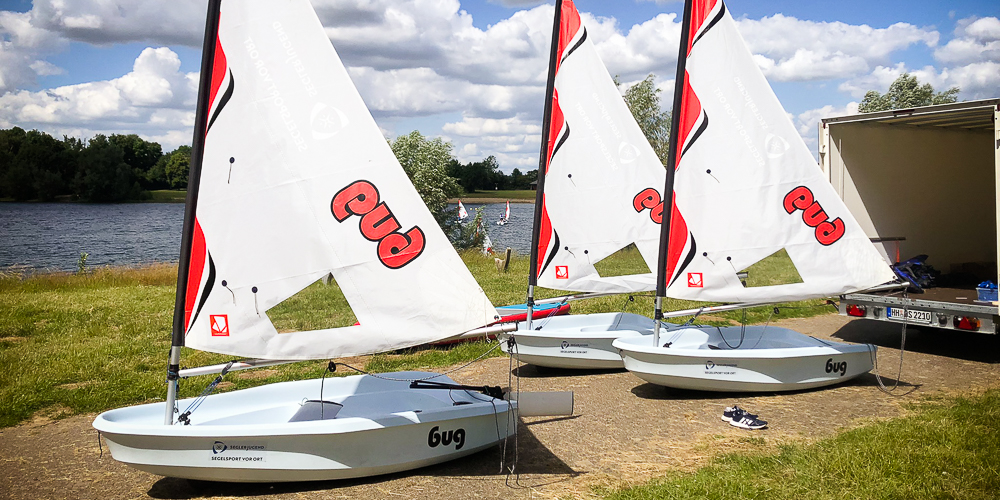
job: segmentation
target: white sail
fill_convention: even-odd
[[[510,216],[510,204],[508,200],[506,203],[505,212],[503,217],[505,220],[509,220]]]
[[[241,356],[277,359],[318,359],[391,350],[448,337],[491,322],[498,314],[437,225],[397,161],[357,91],[308,1],[225,0],[222,6],[214,70],[212,100],[197,207],[197,222],[188,289],[186,345],[198,349]],[[328,274],[332,273],[360,323],[355,326],[302,332],[278,333],[268,317],[268,310]]]
[[[894,275],[825,178],[758,67],[721,0],[694,0],[683,101],[674,192],[677,207],[672,218],[667,276],[667,297],[725,302],[797,300],[829,296],[866,288],[891,280]],[[803,282],[759,287],[743,287],[736,273],[781,250],[785,249]]]
[[[468,217],[468,213],[466,209],[460,200],[458,202],[458,216],[460,220],[463,220]]]
[[[649,187],[662,187],[665,170],[633,117],[587,34],[573,2],[564,0],[562,5],[551,117],[549,124],[548,159],[543,186],[544,194],[537,249],[538,285],[556,289],[589,292],[634,292],[654,289],[659,237],[658,214],[637,210],[633,201]],[[651,272],[624,276],[600,276],[594,264],[634,242]]]

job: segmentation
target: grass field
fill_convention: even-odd
[[[465,193],[458,198],[448,201],[455,202],[459,199],[465,200],[468,199],[494,199],[498,201],[511,200],[527,200],[534,201],[536,197],[536,192],[532,190],[497,190],[493,191],[485,190],[469,193]]]
[[[151,201],[156,202],[177,202],[182,203],[186,201],[186,191],[180,190],[153,190],[149,192],[151,196]]]
[[[88,273],[26,276],[0,272],[0,422],[1,427],[13,426],[37,414],[54,418],[161,399],[164,391],[164,376],[176,276],[176,265],[158,265],[139,269],[98,269]],[[722,456],[695,473],[676,473],[633,488],[595,491],[595,495],[615,499],[708,498],[827,499],[996,498],[1000,483],[995,457],[1000,455],[1000,434],[995,430],[1000,414],[1000,390],[969,398],[926,400],[910,407],[906,417],[860,427],[814,444],[782,446]],[[337,287],[317,283],[269,312],[279,330],[305,329],[353,323],[353,317]],[[364,368],[372,372],[449,366],[477,358],[493,346],[483,343],[470,343],[447,347],[421,348],[367,357]],[[494,304],[523,303],[528,259],[515,257],[507,274],[497,272],[493,259],[473,252],[461,256]],[[327,365],[324,360],[273,367],[253,377],[229,376],[219,389],[223,391],[275,382],[320,376]],[[625,295],[573,302],[574,313],[621,311],[651,314],[652,298],[643,294],[630,301]],[[783,305],[780,316],[806,316],[833,311],[823,300]],[[633,249],[604,262],[602,273],[636,270],[638,255]],[[227,361],[226,356],[184,349],[183,365],[196,366]],[[181,384],[181,396],[195,396],[208,381],[208,377]],[[772,307],[748,310],[747,321],[752,323],[772,320]],[[726,325],[742,319],[741,311],[700,318]],[[694,304],[669,300],[667,310],[691,308]],[[794,279],[794,273],[778,263],[780,280]],[[558,295],[554,290],[539,289],[539,298]],[[746,436],[749,444],[760,438]],[[503,355],[497,349],[488,355]]]

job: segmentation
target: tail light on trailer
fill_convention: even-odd
[[[975,317],[965,316],[956,316],[954,319],[954,324],[955,328],[963,330],[976,331],[980,329],[981,323],[979,319]]]
[[[862,305],[851,304],[847,306],[846,311],[848,316],[861,317],[865,317],[867,314],[867,307]]]

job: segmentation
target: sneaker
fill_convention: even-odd
[[[734,407],[726,407],[723,412],[721,419],[727,422],[732,422],[735,420],[740,420],[743,416],[747,416],[753,418],[757,418],[758,415],[748,413],[737,405],[732,406]]]
[[[759,419],[749,414],[744,413],[737,418],[735,415],[732,421],[730,421],[730,425],[745,429],[753,430],[762,429],[767,426],[767,422]]]

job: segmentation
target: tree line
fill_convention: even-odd
[[[182,146],[167,154],[163,153],[160,144],[142,139],[136,134],[99,134],[87,141],[65,136],[60,140],[38,130],[26,131],[18,127],[0,130],[0,197],[23,201],[31,200],[50,201],[61,198],[93,202],[116,202],[148,199],[150,189],[186,189],[191,147]]]

